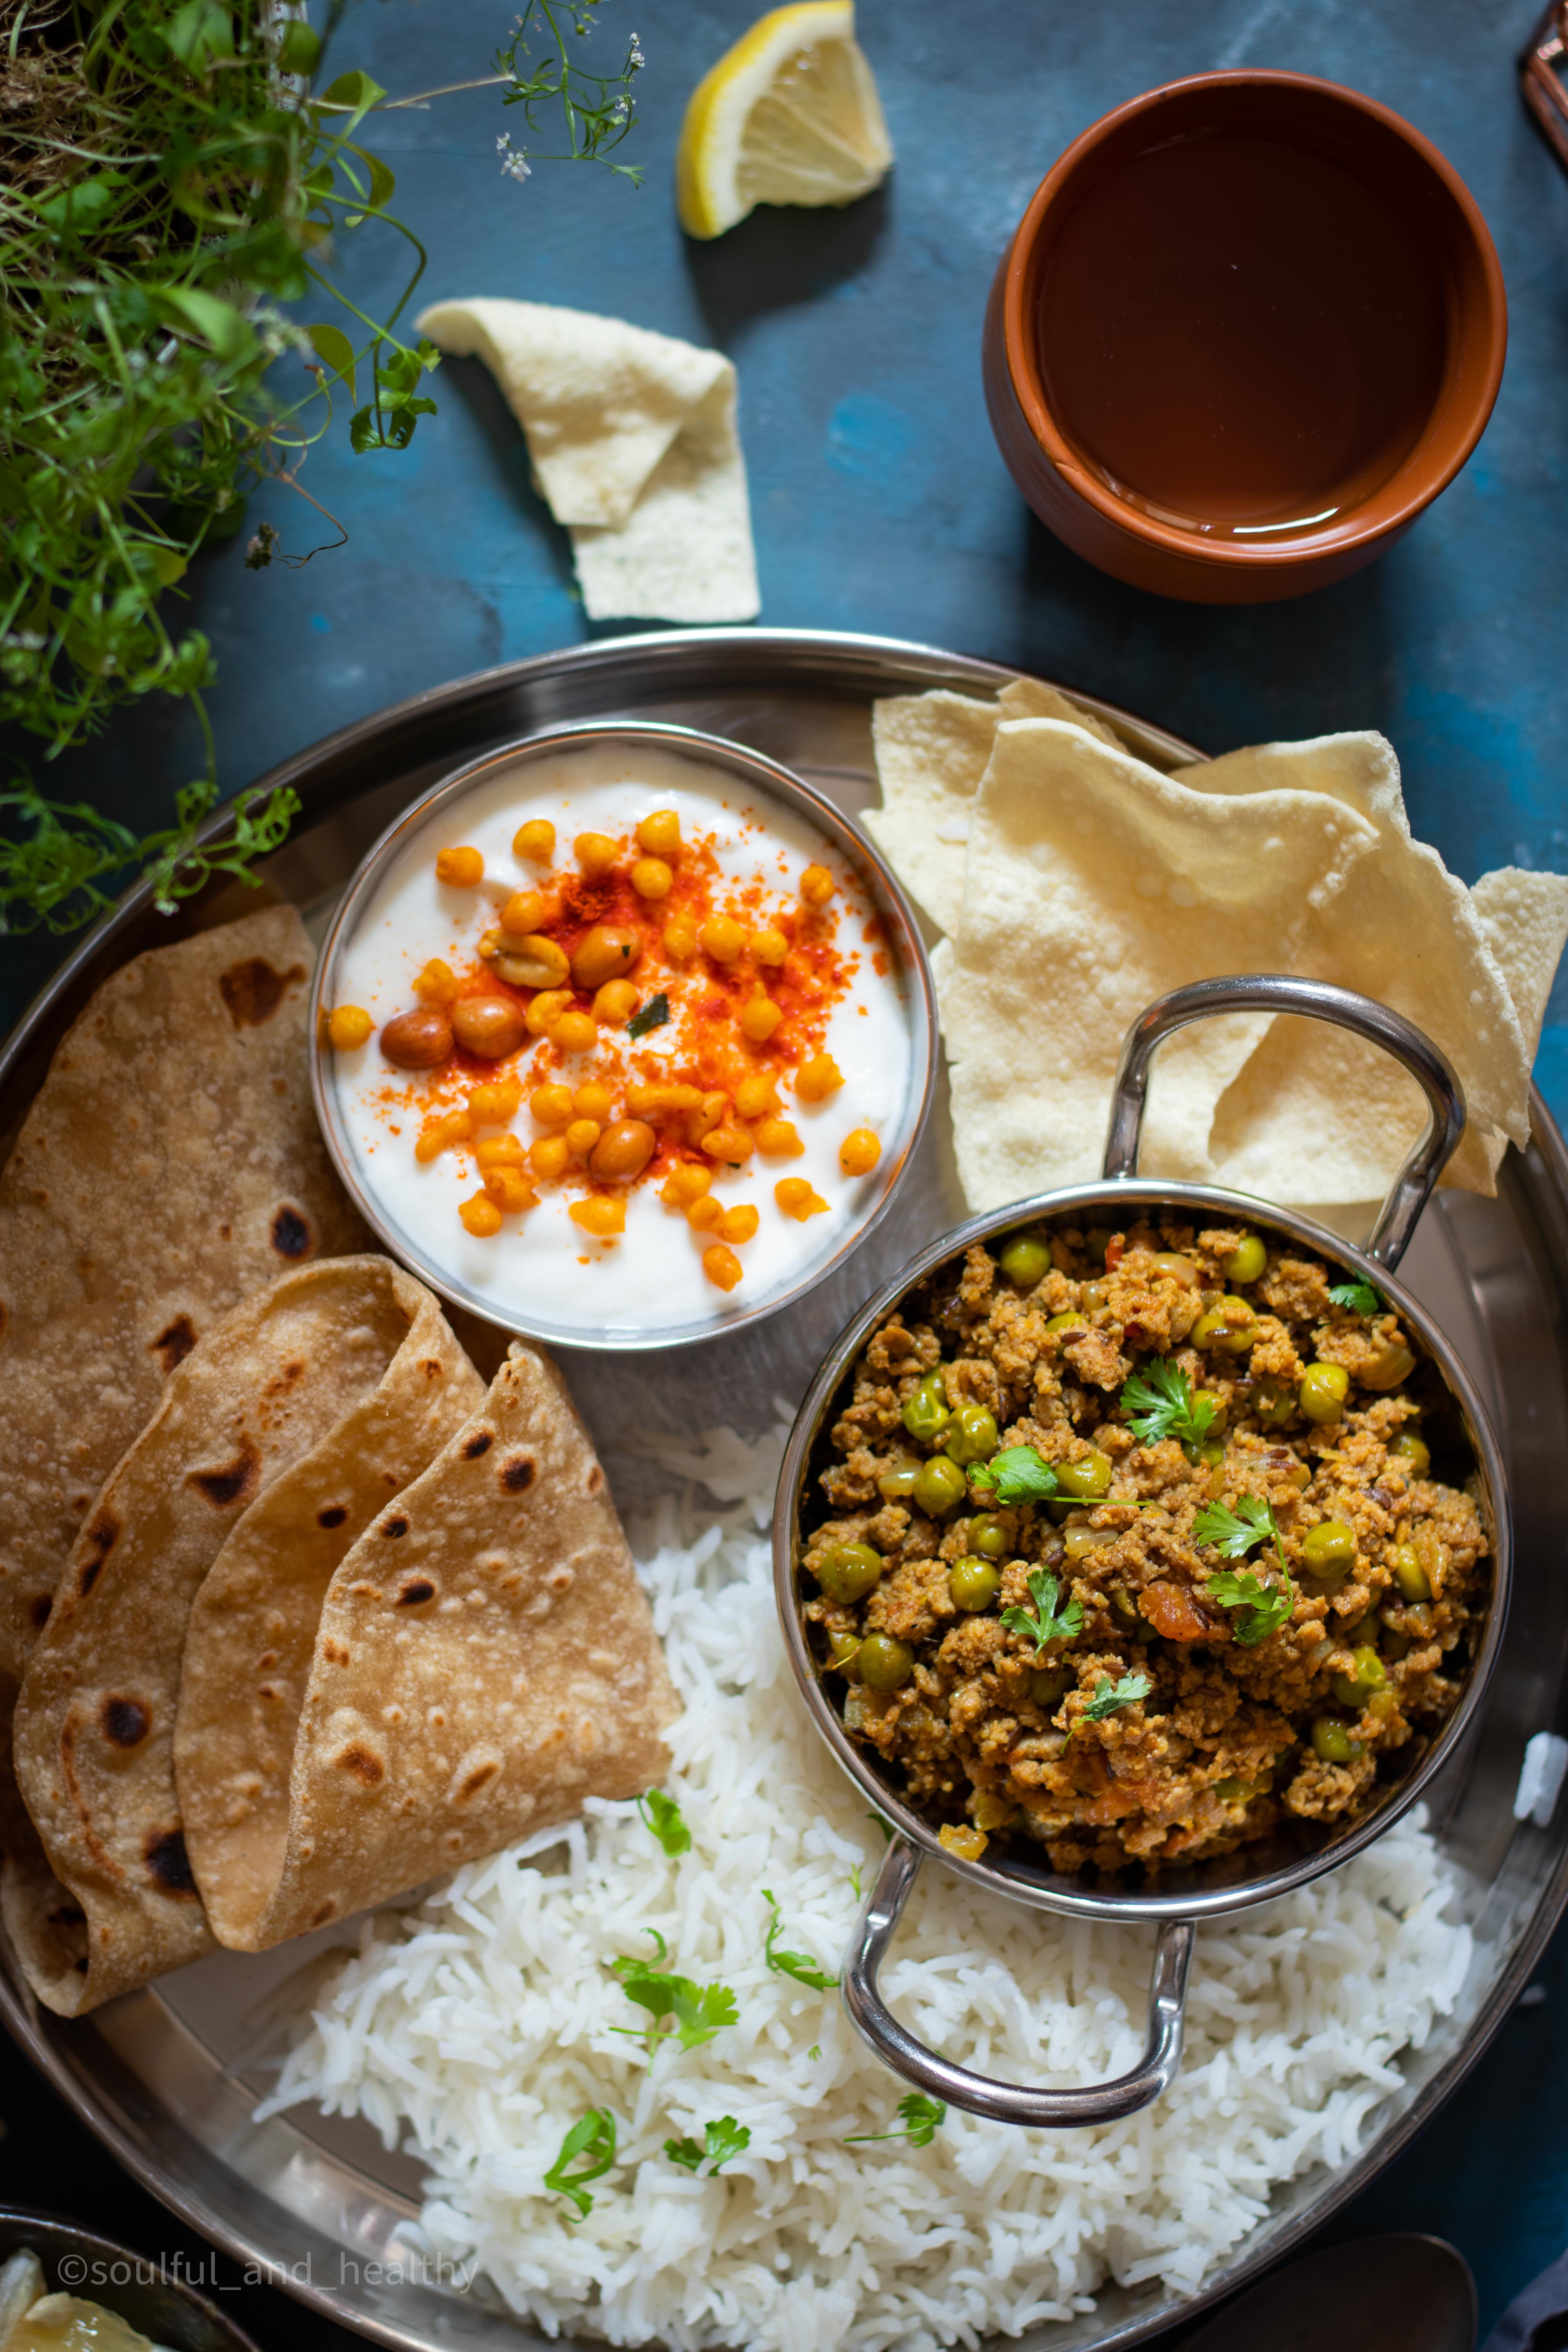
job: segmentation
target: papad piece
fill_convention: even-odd
[[[290,1266],[364,1245],[364,1231],[331,1171],[310,1102],[306,1027],[312,950],[295,909],[278,906],[137,957],[103,982],[62,1042],[0,1179],[0,1361],[5,1390],[0,1425],[0,1678],[14,1682],[47,1612],[57,1580],[100,1487],[153,1412],[168,1374],[231,1306]]]
[[[258,1801],[229,1863],[207,1846],[234,1892],[219,1909],[233,1942],[258,1950],[399,1895],[430,1877],[577,1813],[587,1797],[625,1798],[656,1784],[669,1768],[661,1731],[680,1711],[599,1463],[554,1365],[517,1343],[475,1417],[374,1521],[340,1564],[326,1595],[296,1740],[286,1811],[272,1795]],[[235,1788],[247,1771],[245,1708],[229,1727],[204,1709],[202,1739],[186,1741],[187,1782]]]
[[[1036,719],[1003,723],[975,802],[959,930],[933,960],[951,1070],[956,1154],[966,1199],[975,1212],[1100,1174],[1112,1079],[1126,1030],[1154,998],[1200,978],[1289,968],[1311,908],[1330,904],[1377,838],[1365,818],[1317,794],[1270,790],[1232,803],[1170,777],[1066,724]],[[1268,1016],[1232,1015],[1194,1024],[1164,1044],[1154,1065],[1141,1165],[1148,1174],[1208,1181],[1208,1136],[1215,1103],[1256,1045]]]
[[[589,617],[658,617],[691,623],[750,619],[760,608],[744,462],[737,430],[737,372],[725,355],[610,317],[508,299],[464,299],[426,308],[416,324],[447,353],[480,356],[495,376],[525,433],[535,482],[554,518],[571,530],[579,581]]]
[[[174,1773],[187,1854],[214,1932],[221,1943],[247,1949],[250,1924],[261,1915],[283,1864],[291,1761],[325,1600],[335,1571],[358,1539],[483,1404],[487,1391],[428,1290],[394,1267],[394,1292],[411,1317],[405,1337],[374,1391],[358,1401],[313,1449],[275,1479],[229,1533],[196,1595],[185,1640],[174,1736]]]
[[[1112,730],[1050,686],[1027,678],[1011,681],[993,702],[942,689],[879,700],[873,707],[873,746],[882,803],[864,813],[859,821],[892,866],[904,888],[939,929],[950,934],[956,929],[963,901],[964,855],[974,802],[1000,724],[1010,719],[1036,717],[1062,720],[1121,749]]]
[[[405,1339],[424,1292],[383,1256],[341,1258],[289,1273],[219,1322],[172,1375],[153,1418],[103,1487],[63,1576],[50,1619],[29,1659],[15,1717],[15,1757],[17,1780],[48,1867],[7,1867],[3,1889],[5,1925],[37,1997],[60,2014],[76,2015],[197,1956],[212,1943],[182,1836],[172,1751],[183,1653],[193,1599],[229,1532],[258,1496],[374,1391]],[[455,1342],[447,1359],[427,1347],[432,1388],[459,1370]]]
[[[1489,1196],[1506,1143],[1528,1141],[1529,1045],[1468,889],[1447,870],[1436,851],[1410,836],[1393,747],[1377,733],[1363,732],[1247,749],[1183,772],[1195,792],[1244,798],[1290,782],[1364,816],[1378,831],[1377,853],[1360,861],[1333,901],[1313,909],[1289,970],[1358,991],[1405,1014],[1448,1055],[1465,1092],[1468,1125],[1442,1181]],[[1382,1195],[1426,1124],[1426,1104],[1414,1079],[1377,1048],[1326,1024],[1280,1015],[1216,1107],[1208,1150],[1216,1181],[1284,1203],[1373,1201]]]
[[[1568,876],[1507,866],[1482,875],[1471,887],[1471,896],[1487,943],[1504,977],[1523,1033],[1528,1058],[1533,1063],[1563,947],[1568,939]]]

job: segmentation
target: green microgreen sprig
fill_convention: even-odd
[[[608,161],[636,123],[635,82],[646,61],[635,31],[630,37],[624,64],[616,75],[598,76],[585,72],[570,59],[563,23],[569,23],[574,37],[586,37],[596,15],[595,0],[528,0],[509,40],[497,51],[496,68],[506,82],[502,103],[520,106],[531,132],[541,130],[539,110],[559,107],[564,125],[565,148],[534,159],[600,163],[611,172],[640,186],[642,169]],[[528,150],[511,150],[508,140],[497,143],[508,159],[501,167],[519,181],[529,176]],[[554,45],[538,64],[523,64],[529,54],[527,35],[537,25]]]
[[[299,468],[347,397],[355,451],[402,451],[434,404],[426,388],[439,354],[398,329],[425,267],[424,246],[395,211],[395,174],[360,136],[365,119],[398,104],[363,72],[323,81],[321,68],[347,1],[328,0],[321,32],[259,0],[71,0],[29,10],[11,3],[0,19],[6,72],[27,102],[6,114],[0,205],[0,722],[36,736],[50,760],[92,738],[118,706],[160,693],[187,703],[201,734],[199,770],[174,793],[174,821],[141,835],[105,811],[43,791],[18,763],[0,785],[0,931],[71,930],[105,910],[112,885],[144,872],[163,912],[219,873],[253,881],[255,863],[279,845],[300,803],[289,791],[243,794],[209,833],[219,793],[216,757],[202,697],[216,675],[208,639],[170,612],[198,551],[240,531],[251,491],[276,482],[315,509]],[[377,319],[355,306],[332,273],[341,237],[371,225],[402,241],[409,264],[395,298]],[[593,79],[599,98],[584,110],[565,76],[573,158],[598,162],[632,127],[631,79],[642,63],[635,40],[620,75]],[[250,540],[248,566],[307,562],[321,548],[289,553],[270,523]],[[316,292],[334,315],[302,326],[284,310]],[[507,69],[505,103],[542,95],[521,71]],[[553,32],[555,0],[529,0],[511,47],[538,12]],[[597,0],[573,0],[574,33],[590,29]]]

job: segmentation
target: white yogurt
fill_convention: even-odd
[[[541,1183],[539,1204],[484,1240],[468,1235],[458,1212],[480,1184],[471,1149],[448,1150],[424,1165],[414,1157],[430,1078],[389,1067],[377,1044],[331,1055],[330,1080],[353,1160],[396,1247],[498,1321],[560,1339],[610,1344],[725,1324],[789,1289],[836,1256],[879,1201],[914,1117],[916,1007],[880,933],[865,938],[875,908],[858,870],[795,809],[716,765],[627,743],[521,759],[491,771],[416,827],[388,864],[336,957],[330,1003],[363,1006],[376,1026],[416,1005],[412,982],[433,957],[463,970],[509,894],[578,870],[571,844],[584,831],[623,836],[656,809],[676,809],[686,843],[710,838],[722,875],[734,884],[763,883],[766,911],[794,903],[806,866],[826,866],[838,887],[826,913],[841,961],[854,967],[819,1047],[837,1062],[846,1083],[821,1103],[805,1103],[781,1083],[782,1109],[805,1147],[801,1157],[752,1157],[742,1169],[714,1168],[713,1195],[725,1207],[752,1202],[761,1217],[755,1238],[735,1246],[743,1279],[726,1294],[705,1276],[701,1257],[714,1239],[663,1203],[651,1173],[625,1191],[626,1233],[610,1244],[592,1241],[567,1214],[584,1187]],[[594,1055],[572,1056],[561,1069],[534,1038],[494,1073],[521,1079],[524,1102],[511,1126],[525,1147],[544,1131],[528,1112],[530,1087],[549,1079],[576,1087],[593,1074]],[[473,890],[442,886],[434,876],[437,850],[461,843],[482,852],[486,878]],[[558,839],[552,870],[515,857],[510,845],[519,825],[534,817],[552,821]],[[837,1157],[845,1136],[865,1126],[879,1137],[883,1156],[866,1177],[845,1177]],[[801,1224],[776,1207],[776,1182],[803,1176],[828,1206]],[[679,1019],[648,1034],[633,1051],[679,1055],[679,983],[670,984]],[[652,995],[669,975],[637,972],[633,979]]]

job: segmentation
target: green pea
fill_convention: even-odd
[[[1310,1575],[1323,1581],[1342,1581],[1354,1566],[1357,1548],[1353,1530],[1343,1523],[1327,1520],[1310,1529],[1302,1539],[1303,1565]]]
[[[1316,1754],[1322,1762],[1339,1765],[1348,1764],[1363,1752],[1362,1743],[1352,1738],[1349,1726],[1341,1718],[1324,1715],[1315,1719],[1311,1727],[1311,1744]]]
[[[909,1646],[886,1633],[877,1633],[869,1635],[860,1643],[858,1662],[861,1679],[871,1689],[882,1692],[899,1689],[908,1683],[914,1672],[914,1654]]]
[[[978,1556],[964,1556],[953,1563],[949,1573],[950,1593],[955,1607],[973,1614],[989,1608],[995,1598],[1000,1585],[1000,1572],[993,1563]]]
[[[999,1518],[990,1514],[984,1514],[971,1518],[968,1528],[968,1540],[973,1551],[990,1559],[996,1559],[1005,1557],[1010,1549],[1010,1539],[1006,1525]]]
[[[919,1460],[905,1458],[894,1462],[879,1473],[877,1479],[878,1489],[884,1499],[891,1501],[904,1499],[913,1494],[922,1465]]]
[[[1047,1319],[1046,1327],[1047,1333],[1060,1333],[1076,1329],[1085,1329],[1089,1328],[1084,1314],[1077,1309],[1068,1309],[1054,1315]]]
[[[826,1670],[845,1675],[847,1679],[858,1679],[855,1664],[861,1643],[860,1637],[849,1633],[835,1633],[828,1635],[829,1654]]]
[[[914,1491],[916,1502],[931,1517],[941,1517],[953,1509],[967,1495],[968,1486],[963,1470],[944,1454],[938,1454],[922,1465]]]
[[[944,1430],[952,1417],[947,1400],[941,1367],[927,1373],[903,1406],[901,1415],[905,1427],[910,1435],[921,1441],[933,1440]]]
[[[1108,1492],[1112,1474],[1112,1464],[1107,1455],[1097,1449],[1091,1449],[1086,1455],[1076,1461],[1056,1465],[1058,1487],[1067,1495],[1080,1500],[1094,1499],[1104,1496]]]
[[[1350,1675],[1337,1674],[1331,1679],[1333,1695],[1346,1706],[1360,1707],[1373,1693],[1382,1690],[1387,1682],[1384,1668],[1376,1648],[1362,1644],[1352,1651],[1352,1670]]]
[[[1212,1783],[1212,1793],[1224,1803],[1247,1803],[1257,1792],[1254,1783],[1243,1777],[1228,1776]]]
[[[1390,1549],[1387,1559],[1402,1597],[1406,1602],[1418,1603],[1431,1599],[1430,1582],[1417,1552],[1411,1544],[1398,1544]]]
[[[1000,1253],[1000,1265],[1008,1280],[1020,1289],[1034,1288],[1044,1277],[1052,1264],[1049,1248],[1041,1239],[1032,1235],[1017,1235],[1008,1242]]]
[[[1138,1622],[1139,1613],[1130,1595],[1117,1589],[1110,1595],[1110,1605],[1112,1612],[1124,1631]]]
[[[1263,1272],[1267,1262],[1266,1245],[1258,1235],[1247,1234],[1243,1237],[1237,1248],[1221,1262],[1221,1270],[1227,1282],[1238,1284],[1254,1283]]]
[[[1334,1423],[1342,1417],[1349,1388],[1349,1376],[1342,1365],[1317,1360],[1307,1367],[1302,1375],[1298,1389],[1298,1401],[1300,1411],[1309,1421],[1320,1425]]]
[[[1399,1662],[1408,1655],[1413,1644],[1410,1635],[1397,1629],[1385,1629],[1383,1637],[1383,1648],[1388,1659],[1393,1662]]]
[[[953,1424],[944,1441],[944,1451],[951,1460],[959,1465],[989,1460],[997,1450],[998,1433],[996,1420],[990,1411],[974,1402],[966,1402],[959,1406],[953,1417]]]
[[[1210,1468],[1217,1467],[1226,1460],[1226,1447],[1218,1439],[1210,1439],[1197,1448],[1197,1457],[1200,1464]]]
[[[1247,1399],[1250,1409],[1257,1419],[1269,1428],[1281,1426],[1292,1417],[1296,1410],[1296,1396],[1287,1382],[1271,1376],[1262,1376],[1252,1382]]]
[[[1405,1429],[1400,1431],[1390,1442],[1387,1450],[1391,1458],[1401,1462],[1412,1478],[1425,1478],[1430,1474],[1430,1449],[1416,1431]]]
[[[1257,1316],[1247,1301],[1226,1296],[1215,1307],[1200,1316],[1190,1335],[1192,1345],[1199,1349],[1214,1349],[1224,1354],[1241,1355],[1257,1342]]]
[[[1037,1669],[1031,1675],[1030,1696],[1036,1706],[1047,1712],[1054,1711],[1076,1679],[1071,1670],[1066,1667]]]
[[[844,1605],[858,1602],[874,1589],[881,1578],[884,1563],[881,1557],[869,1545],[857,1542],[833,1547],[818,1560],[813,1571],[821,1589],[828,1598]]]

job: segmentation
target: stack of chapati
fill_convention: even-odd
[[[0,1353],[19,1406],[7,1419],[0,1535],[17,1788],[5,1841],[5,1922],[31,1983],[50,2008],[74,2015],[223,1943],[258,1950],[372,1903],[579,1809],[586,1794],[626,1796],[660,1777],[675,1699],[597,1460],[552,1366],[515,1346],[488,1392],[430,1293],[381,1255],[326,1255],[358,1235],[321,1152],[309,1107],[304,1009],[310,951],[291,912],[278,910],[142,958],[107,984],[62,1046],[8,1169],[0,1292],[10,1313]],[[74,1445],[69,1493],[54,1469],[64,1427]],[[297,1263],[261,1288],[262,1248]]]

